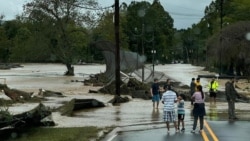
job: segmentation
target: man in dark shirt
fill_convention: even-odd
[[[191,96],[189,97],[193,97],[192,96],[194,93],[196,89],[196,87],[195,78],[192,78],[190,85],[190,94]],[[193,100],[191,99],[191,105],[193,105]]]
[[[156,108],[158,108],[160,99],[160,90],[158,82],[158,79],[156,78],[155,77],[154,82],[151,86],[150,93],[151,91],[152,100],[153,104],[153,108],[155,108],[155,102],[156,104]]]
[[[227,99],[228,105],[228,110],[229,120],[233,120],[238,119],[235,115],[235,102],[237,95],[237,91],[236,91],[234,86],[235,78],[231,79],[230,81],[226,82],[225,87],[226,101]]]

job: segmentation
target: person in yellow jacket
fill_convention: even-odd
[[[208,85],[210,97],[210,103],[211,105],[213,100],[214,104],[216,104],[216,100],[217,92],[219,85],[217,81],[216,82],[215,78],[212,78],[212,79]]]
[[[200,85],[201,85],[200,80],[199,76],[198,78],[197,76],[195,83],[196,87]]]
[[[195,91],[199,90],[196,88],[199,86],[201,86],[200,78],[198,76],[195,81]]]

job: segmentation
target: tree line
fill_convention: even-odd
[[[247,0],[216,0],[211,2],[204,10],[204,16],[198,23],[194,24],[189,29],[175,29],[173,25],[174,21],[170,14],[164,9],[159,0],[155,0],[151,3],[144,1],[137,2],[133,1],[129,4],[121,3],[120,8],[120,44],[122,49],[138,53],[147,57],[147,62],[151,63],[153,59],[152,51],[155,51],[155,59],[163,64],[173,62],[173,60],[181,60],[185,62],[203,66],[210,70],[213,70],[225,74],[248,75],[249,66],[250,66],[248,50],[249,46],[249,39],[247,38],[249,30],[249,16],[250,2]],[[33,0],[24,5],[23,13],[12,20],[5,21],[3,14],[0,18],[0,63],[23,62],[57,62],[65,64],[67,69],[66,75],[74,75],[74,70],[73,65],[80,61],[88,63],[93,62],[102,62],[103,58],[101,51],[94,48],[93,43],[100,40],[107,40],[115,43],[114,25],[113,20],[114,14],[114,10],[112,6],[105,8],[99,7],[98,3],[94,0],[49,0],[45,1]]]

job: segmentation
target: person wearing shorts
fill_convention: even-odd
[[[158,79],[156,78],[155,77],[154,82],[151,86],[150,93],[151,91],[152,100],[153,104],[153,108],[155,108],[155,105],[158,110],[160,99],[160,88],[158,83]]]
[[[177,101],[177,96],[175,92],[171,90],[171,87],[168,87],[166,92],[163,93],[162,98],[162,103],[164,104],[163,113],[163,118],[164,122],[166,122],[167,131],[168,133],[170,132],[170,128],[169,123],[172,122],[174,123],[174,125],[176,132],[180,132],[179,131],[177,127],[177,123],[176,120],[177,122],[175,111],[175,104]]]
[[[178,98],[177,110],[178,114],[178,130],[180,130],[180,125],[181,123],[182,127],[181,131],[185,131],[185,127],[184,120],[185,116],[184,101],[183,97],[185,97],[183,95],[179,95]]]

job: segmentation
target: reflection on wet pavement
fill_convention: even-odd
[[[215,120],[213,121],[220,120],[228,120],[228,107],[227,102],[219,102],[215,105],[211,105],[207,106],[206,111],[207,109],[207,120]],[[247,103],[237,103],[235,104],[236,110],[235,108],[236,116],[240,119],[238,120],[246,121],[250,121],[250,109],[249,109],[246,107],[250,105]]]
[[[216,105],[211,105],[211,103],[208,107],[207,112],[207,119],[212,120],[218,120],[218,116],[217,107]]]
[[[159,108],[156,109],[154,108],[153,107],[151,119],[153,121],[159,121],[160,119],[160,113]]]
[[[141,124],[151,124],[160,123],[159,126],[164,126],[164,124],[162,120],[162,113],[163,108],[162,106],[158,109],[154,109],[153,110],[151,101],[147,101],[138,99],[134,99],[128,103],[122,104],[119,107],[115,106],[111,106],[111,105],[104,108],[100,108],[88,110],[80,111],[76,113],[75,112],[75,116],[79,118],[81,117],[78,122],[84,122],[85,125],[102,126],[109,126],[114,124],[117,126],[125,126]],[[207,116],[205,116],[206,121],[207,120],[228,120],[227,111],[227,103],[222,102],[218,102],[216,106],[211,106],[207,103],[206,109],[207,111]],[[241,109],[236,109],[237,115],[240,119],[241,120],[250,120],[250,114],[249,110],[245,110]],[[187,125],[192,125],[192,122],[193,118],[191,114],[192,106],[186,106],[186,115],[191,115],[185,117],[185,121]],[[237,102],[236,107],[239,105]],[[98,122],[100,121],[106,121],[104,122]],[[244,104],[245,106],[248,104]]]

